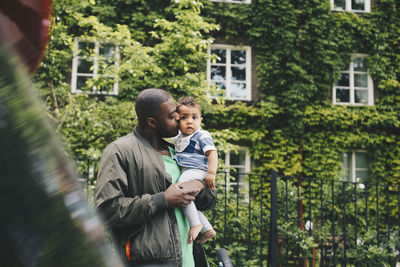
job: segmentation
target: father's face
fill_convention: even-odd
[[[158,124],[157,131],[160,137],[172,137],[177,135],[178,133],[179,126],[178,125],[179,116],[176,110],[176,104],[173,98],[171,96],[170,99],[162,104],[160,107],[158,116],[157,117]]]

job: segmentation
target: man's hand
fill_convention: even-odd
[[[183,207],[188,206],[192,200],[193,202],[195,198],[195,194],[196,196],[200,190],[196,188],[183,187],[181,183],[176,183],[178,184],[174,184],[170,185],[164,193],[165,198],[167,202],[168,208]]]
[[[180,188],[185,192],[194,196],[196,196],[200,191],[204,189],[204,186],[202,182],[198,180],[190,180],[192,181],[182,182],[184,183],[179,183],[179,188]]]

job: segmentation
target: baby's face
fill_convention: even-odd
[[[180,131],[185,135],[189,135],[197,131],[200,127],[202,120],[200,109],[196,107],[192,107],[183,105],[179,108],[178,114],[179,112],[180,120]]]

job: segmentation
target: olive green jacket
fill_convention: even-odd
[[[171,176],[165,172],[163,159],[138,132],[135,127],[134,133],[118,139],[106,147],[101,158],[95,191],[95,204],[106,223],[110,228],[119,250],[125,262],[139,262],[156,259],[165,260],[175,260],[178,266],[182,265],[182,255],[178,226],[173,209],[168,209],[166,201],[163,193],[171,183]],[[195,198],[199,209],[211,208],[215,204],[216,198],[215,192],[205,189]],[[161,145],[168,146],[173,146],[163,140]]]

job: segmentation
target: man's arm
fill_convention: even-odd
[[[191,189],[189,188],[185,190],[179,189],[174,185],[169,186],[166,191],[153,194],[145,194],[138,196],[128,196],[128,184],[127,177],[121,162],[121,155],[113,143],[107,147],[104,152],[101,159],[98,176],[96,183],[95,194],[95,204],[109,226],[116,227],[126,227],[140,224],[147,220],[158,211],[179,206],[184,206],[190,203],[194,198],[195,193],[200,189]]]

